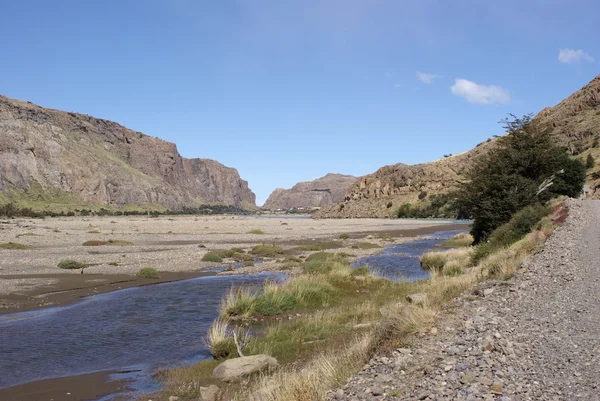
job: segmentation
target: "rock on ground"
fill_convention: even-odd
[[[236,358],[227,360],[218,365],[213,371],[213,376],[214,376],[226,382],[238,381],[243,377],[263,370],[277,367],[278,363],[276,359],[264,354]]]
[[[333,390],[331,400],[587,400],[600,400],[600,275],[600,201],[570,201],[569,219],[547,240],[544,250],[528,260],[515,277],[505,282],[484,281],[473,291],[465,294],[437,320],[437,333],[424,335],[416,340],[410,349],[399,349],[388,355],[375,357],[341,389]]]

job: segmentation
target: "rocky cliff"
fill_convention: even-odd
[[[365,176],[351,186],[343,201],[320,210],[314,217],[392,217],[401,205],[408,202],[414,203],[419,201],[419,196],[424,197],[446,193],[455,190],[464,177],[474,159],[488,151],[495,141],[491,139],[469,151],[432,162],[415,165],[398,164],[381,168],[375,173]],[[596,166],[588,170],[587,180],[593,198],[600,198],[600,101],[600,75],[587,85],[557,105],[543,110],[534,118],[563,145],[569,148],[574,157],[581,158],[584,162],[590,153],[596,160]]]
[[[0,96],[0,197],[16,200],[27,199],[49,204],[81,202],[86,204],[119,206],[128,205],[160,205],[172,209],[208,203],[221,203],[242,207],[255,207],[255,195],[248,187],[248,183],[240,178],[238,171],[208,159],[186,159],[179,154],[175,144],[133,131],[113,122],[81,114],[48,109],[29,103]]]
[[[333,174],[327,174],[326,176],[307,182],[301,182],[295,185],[290,189],[283,189],[279,188],[272,192],[262,208],[273,210],[280,209],[321,207],[342,201],[351,185],[359,179],[351,175]]]

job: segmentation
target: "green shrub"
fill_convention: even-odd
[[[250,253],[258,257],[276,257],[284,253],[283,249],[281,247],[273,245],[267,245],[264,244],[253,247]]]
[[[586,161],[586,168],[589,169],[593,168],[595,164],[595,160],[592,154],[588,154]]]
[[[30,247],[27,245],[22,244],[18,243],[9,242],[7,243],[0,243],[0,249],[19,250],[29,249]]]
[[[206,262],[210,262],[221,263],[223,260],[219,253],[217,252],[210,251],[205,254],[204,255],[201,260]]]
[[[353,249],[360,249],[364,250],[371,249],[383,248],[382,246],[374,243],[363,242],[359,242],[361,243],[354,244],[350,247]]]
[[[58,263],[58,267],[62,269],[68,269],[72,270],[77,269],[82,269],[87,267],[87,264],[83,263],[73,260],[64,260]]]
[[[140,269],[136,274],[136,277],[140,278],[151,279],[159,279],[160,277],[156,269],[149,267],[148,267]]]
[[[497,146],[474,162],[461,189],[459,198],[462,205],[471,215],[473,222],[471,231],[476,243],[484,241],[499,227],[508,222],[515,213],[529,205],[546,202],[559,195],[578,197],[585,181],[585,167],[579,160],[571,159],[565,149],[561,148],[544,128],[529,115],[522,118],[512,116],[512,120],[505,120],[505,127],[509,133],[496,141]],[[549,182],[553,184],[543,186]]]
[[[349,239],[350,237],[351,236],[347,233],[343,233],[339,235],[339,238],[343,240]]]
[[[249,231],[248,230],[247,234],[253,234],[262,235],[266,233],[263,230],[259,229],[254,229]]]
[[[507,247],[518,241],[524,237],[534,229],[542,219],[550,213],[550,209],[539,204],[535,204],[526,207],[514,215],[509,222],[496,229],[489,237],[487,241],[477,246],[472,259],[475,264],[498,249]]]

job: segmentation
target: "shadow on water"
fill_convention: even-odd
[[[193,362],[210,357],[204,341],[208,328],[216,317],[219,303],[222,297],[231,286],[260,284],[266,280],[278,280],[284,276],[264,273],[255,275],[235,276],[212,276],[150,286],[133,288],[96,296],[70,306],[0,316],[0,388],[51,378],[62,377],[109,370],[125,370],[134,371],[128,375],[138,380],[132,386],[143,391],[154,390],[155,384],[149,378],[155,368]]]
[[[359,259],[353,263],[352,267],[359,267],[365,265],[376,275],[382,277],[395,281],[415,281],[429,278],[429,272],[421,267],[419,257],[426,252],[434,248],[445,249],[438,246],[439,243],[456,235],[466,230],[457,230],[455,231],[443,231],[424,236],[417,240],[401,244],[395,244],[387,245],[384,251],[380,254]]]

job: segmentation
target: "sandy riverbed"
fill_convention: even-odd
[[[450,221],[436,220],[432,221],[377,219],[314,220],[305,218],[222,216],[164,216],[153,218],[143,216],[106,217],[80,217],[0,220],[0,244],[12,242],[27,245],[31,249],[21,250],[0,249],[0,313],[68,303],[86,296],[133,286],[150,284],[156,281],[137,279],[134,275],[141,267],[153,267],[161,273],[161,281],[170,281],[192,277],[220,264],[200,261],[207,251],[238,247],[247,251],[261,243],[278,245],[286,249],[327,240],[339,241],[344,246],[334,251],[350,253],[355,258],[379,252],[380,249],[359,250],[350,248],[354,244],[365,241],[382,245],[391,242],[402,242],[421,234],[448,229],[457,229]],[[72,259],[89,265],[84,272],[59,269],[56,264],[65,259]],[[123,240],[134,244],[127,246],[82,246],[85,241]],[[267,270],[277,270],[278,264],[273,260],[239,271],[240,273]],[[349,234],[350,238],[342,240],[338,238],[343,233]],[[250,230],[261,230],[264,234],[249,234]]]

